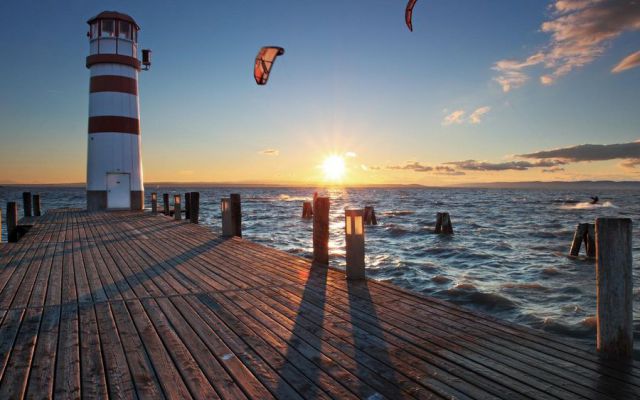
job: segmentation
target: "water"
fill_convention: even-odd
[[[576,223],[591,222],[600,216],[629,217],[634,220],[634,296],[636,331],[640,330],[640,207],[637,190],[611,190],[599,194],[601,205],[591,205],[586,202],[593,193],[575,191],[487,189],[338,189],[320,190],[320,194],[331,196],[331,264],[344,269],[344,207],[375,206],[379,225],[366,228],[367,275],[374,279],[390,282],[415,291],[447,300],[509,320],[569,336],[592,341],[595,336],[595,268],[593,260],[567,258]],[[302,201],[311,198],[314,188],[231,188],[147,187],[147,205],[151,192],[199,191],[201,195],[201,220],[215,231],[220,231],[219,199],[234,191],[242,195],[243,237],[304,257],[310,257],[312,252],[312,223],[300,218]],[[41,195],[43,209],[61,207],[85,207],[84,188],[37,188]],[[455,231],[453,237],[432,234],[436,211],[449,211]],[[10,200],[20,201],[23,188],[0,187],[0,205]]]

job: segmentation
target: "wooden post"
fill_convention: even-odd
[[[170,214],[169,195],[168,193],[163,193],[163,214],[167,216],[171,215]]]
[[[191,192],[190,195],[190,219],[191,223],[198,224],[199,214],[199,192]]]
[[[377,225],[377,219],[375,213],[374,207],[370,206],[366,206],[364,209],[364,219],[365,225]]]
[[[435,229],[435,233],[440,234],[440,233],[447,234],[453,234],[453,230],[452,225],[450,218],[449,213],[445,212],[438,212],[437,215],[436,225]]]
[[[328,265],[329,261],[329,250],[328,246],[329,238],[329,219],[330,199],[327,197],[317,197],[314,202],[313,229],[313,262],[324,265]]]
[[[235,230],[232,225],[230,206],[230,198],[221,198],[221,206],[222,228],[222,233],[223,237],[233,237]]]
[[[628,218],[597,218],[595,225],[597,263],[596,264],[597,322],[597,348],[600,353],[615,357],[630,357],[633,352],[633,288],[632,265],[632,221]]]
[[[303,202],[302,214],[302,218],[305,219],[309,219],[313,217],[313,209],[312,204],[310,201],[307,201]]]
[[[595,224],[588,223],[584,238],[586,254],[588,258],[596,258],[595,231]]]
[[[242,237],[241,216],[241,198],[240,194],[230,194],[230,212],[231,224],[234,236]]]
[[[151,210],[153,214],[157,214],[157,202],[158,204],[157,196],[157,192],[152,192],[151,195]]]
[[[23,192],[23,205],[24,217],[31,217],[32,215],[32,200],[31,193],[29,192]]]
[[[587,231],[587,225],[589,224],[583,223],[579,223],[576,228],[574,235],[573,241],[570,250],[570,256],[574,257],[578,257],[583,240],[584,242],[584,237]]]
[[[182,219],[181,206],[181,195],[179,194],[175,194],[174,197],[174,219],[178,221]]]
[[[345,239],[346,261],[346,275],[348,280],[361,280],[365,278],[365,245],[364,212],[362,209],[357,210],[345,210]]]
[[[32,196],[33,204],[33,215],[36,216],[41,216],[41,207],[40,196],[39,194],[35,194]]]
[[[8,202],[6,212],[7,237],[7,241],[10,243],[14,243],[18,241],[18,230],[17,232],[18,213],[17,204],[14,202]]]
[[[190,192],[186,192],[184,196],[185,198],[185,206],[184,204],[185,212],[185,218],[186,220],[190,220]]]

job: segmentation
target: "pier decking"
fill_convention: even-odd
[[[115,398],[290,399],[303,398],[368,399],[395,398],[610,399],[640,398],[640,370],[635,363],[618,363],[601,359],[593,351],[548,334],[496,320],[453,305],[373,281],[347,283],[342,272],[310,265],[310,261],[237,238],[219,238],[206,227],[140,212],[89,213],[76,210],[53,210],[34,221],[31,230],[17,243],[0,246],[0,399],[39,398]]]

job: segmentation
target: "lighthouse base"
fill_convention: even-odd
[[[93,211],[108,210],[107,191],[102,191],[88,190],[86,194],[87,196],[87,211]],[[131,205],[130,210],[144,210],[144,191],[131,191],[130,193]]]

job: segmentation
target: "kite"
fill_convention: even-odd
[[[406,7],[405,14],[405,21],[410,31],[413,31],[412,24],[412,17],[413,9],[417,1],[418,0],[409,0]]]
[[[271,70],[275,61],[276,57],[284,54],[284,48],[273,46],[267,46],[261,48],[255,59],[254,73],[254,77],[258,85],[265,85],[268,81]]]

